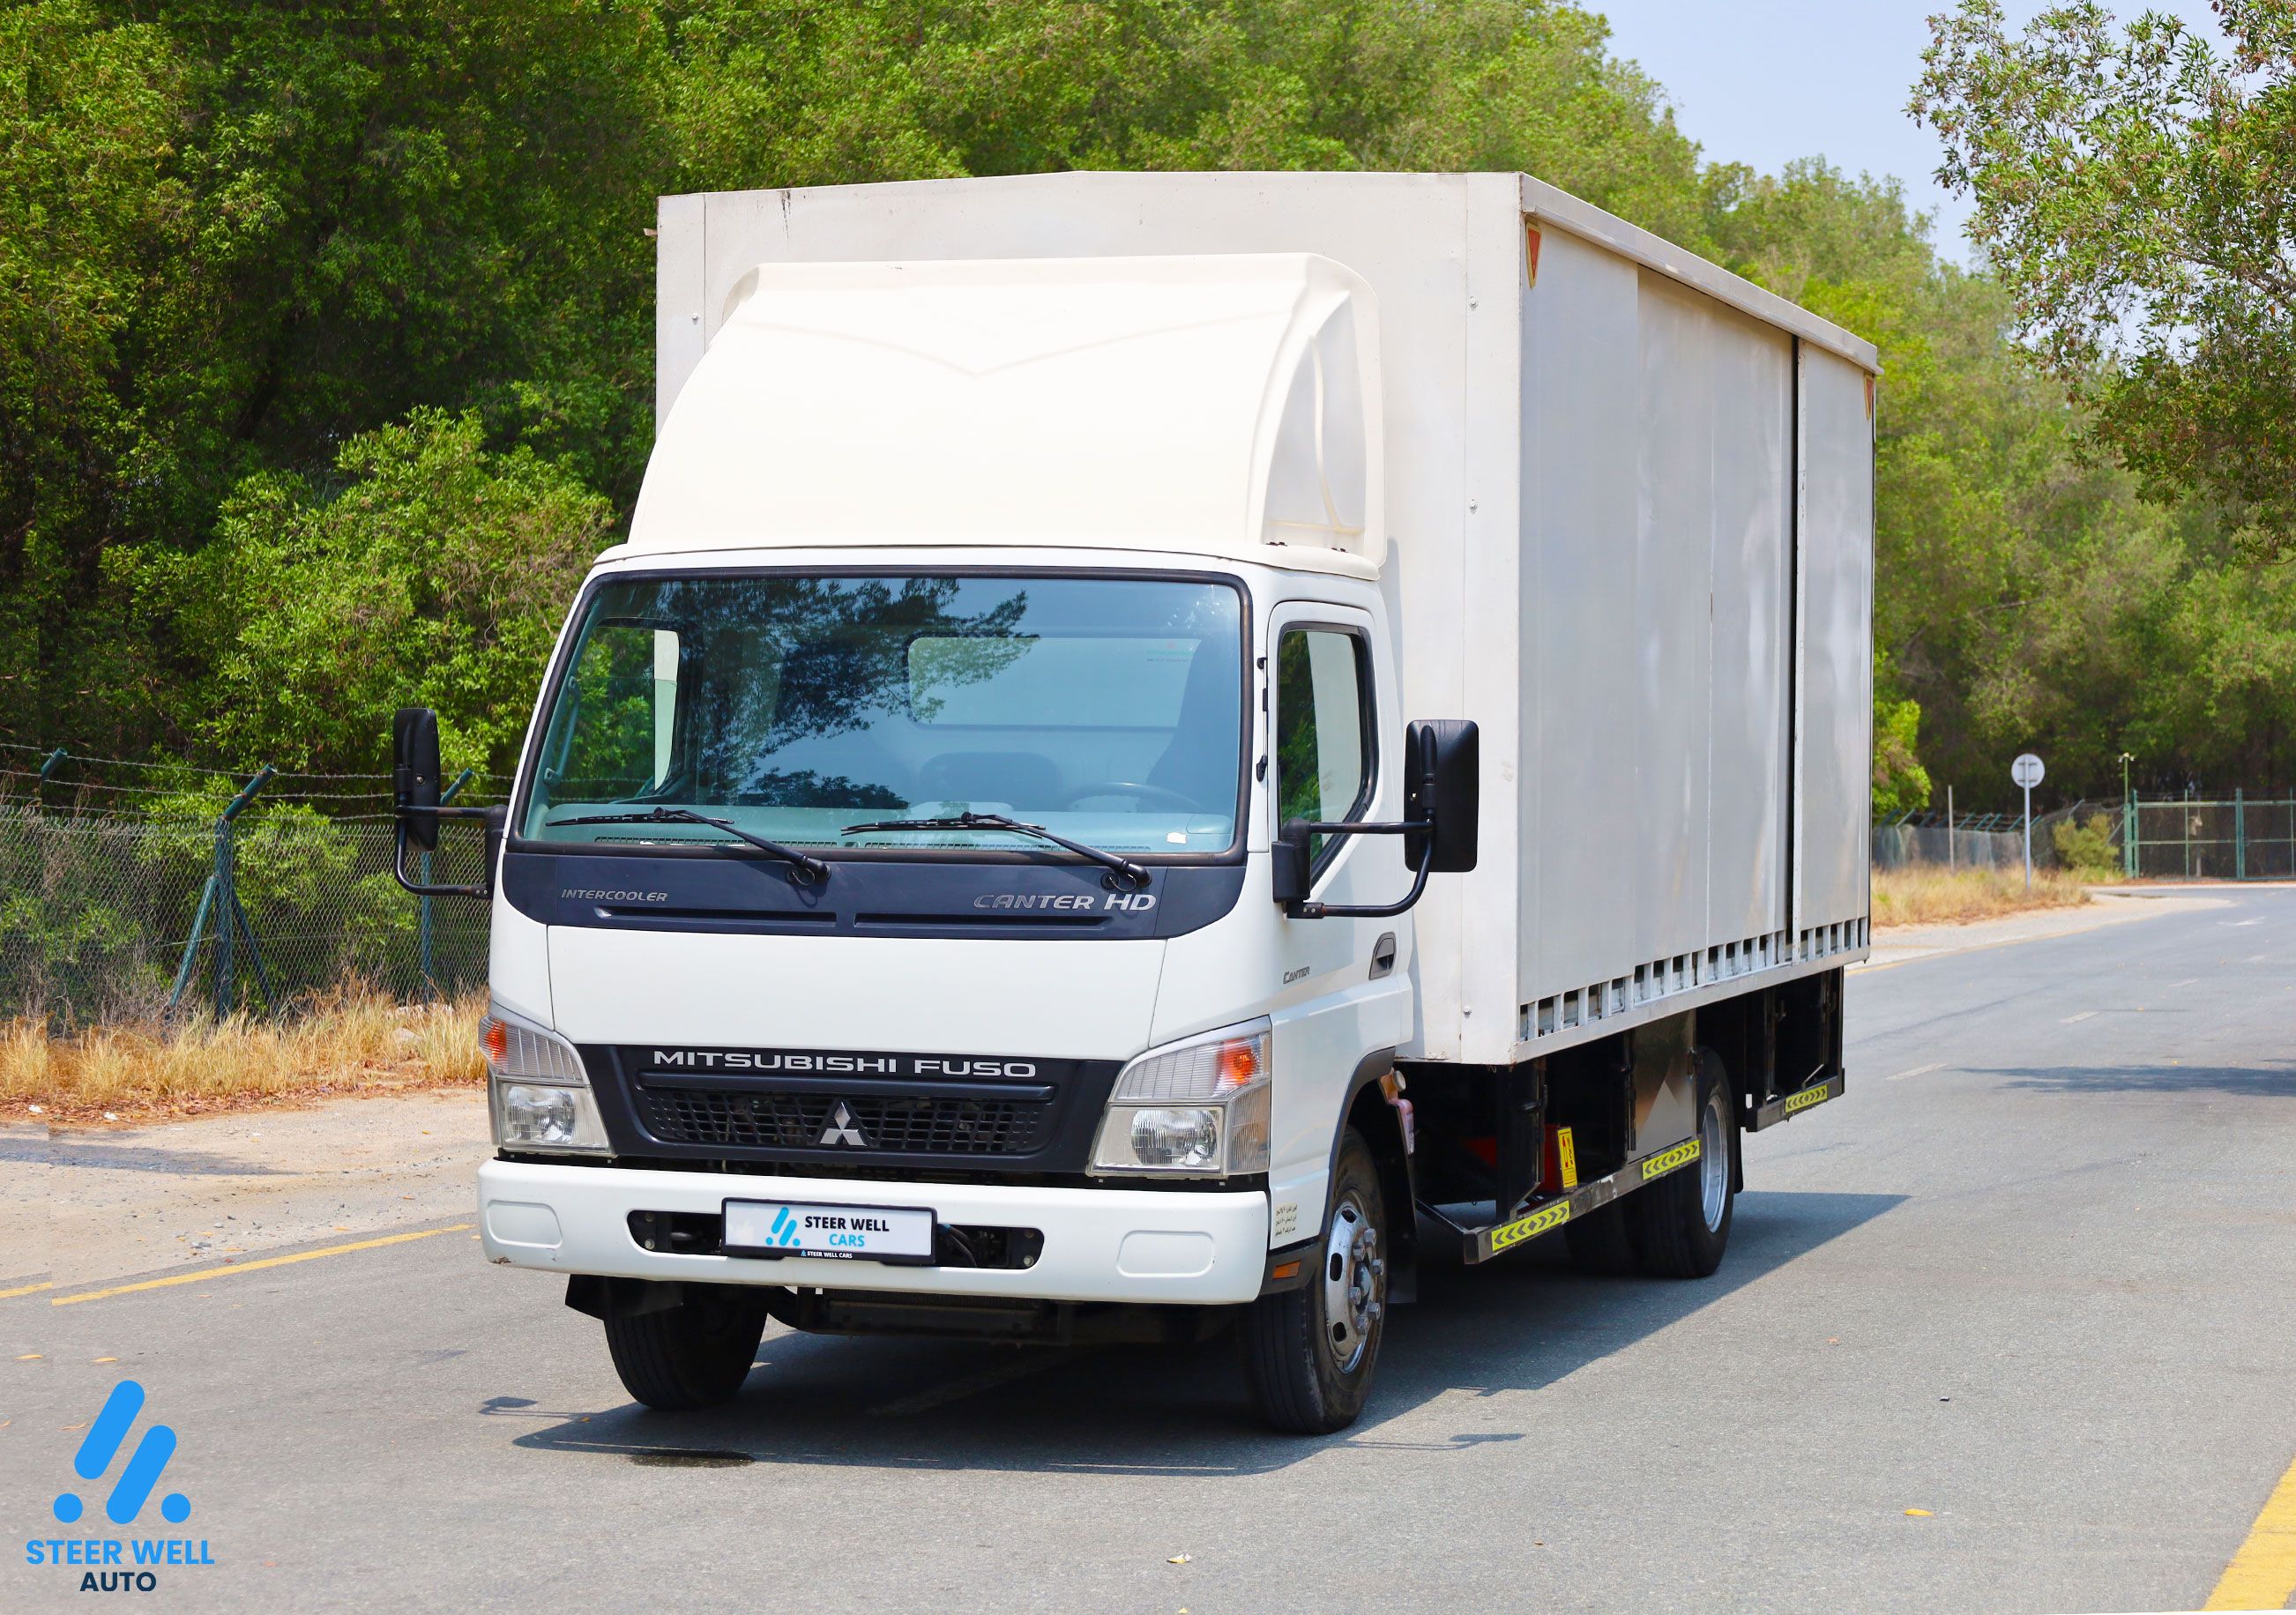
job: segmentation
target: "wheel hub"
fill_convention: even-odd
[[[1726,1209],[1729,1185],[1729,1161],[1727,1121],[1724,1113],[1721,1092],[1718,1086],[1710,1092],[1700,1119],[1700,1149],[1701,1209],[1709,1232],[1718,1232]]]
[[[1364,1357],[1384,1308],[1385,1260],[1379,1248],[1379,1232],[1370,1222],[1359,1200],[1350,1192],[1334,1210],[1324,1264],[1324,1313],[1333,1361],[1341,1373],[1351,1372]]]

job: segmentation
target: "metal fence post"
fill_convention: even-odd
[[[2244,788],[2236,787],[2234,796],[2235,880],[2247,879],[2245,865],[2246,842],[2244,816]]]
[[[192,928],[173,982],[168,1004],[170,1013],[178,1008],[194,966],[197,947],[205,932],[217,887],[212,870],[203,885]]]
[[[267,975],[235,889],[235,819],[275,775],[274,767],[266,764],[225,808],[216,824],[214,891],[217,930],[215,979],[215,1012],[219,1021],[230,1013],[235,984],[234,936],[244,935],[266,1004],[271,1006]]]
[[[230,915],[235,894],[233,889],[233,827],[229,812],[217,819],[214,832],[213,866],[212,877],[220,918],[217,937],[213,985],[213,1011],[218,1021],[227,1016],[235,977],[234,939],[235,929]]]
[[[432,956],[432,899],[429,895],[419,896],[419,968],[426,998],[436,998]],[[466,767],[442,792],[439,800],[441,806],[447,805],[475,775],[474,769]],[[431,881],[431,852],[424,851],[419,857],[420,880],[427,886]]]
[[[2136,797],[2132,794],[2124,797],[2124,865],[2126,876],[2132,879],[2137,877],[2139,862],[2137,849],[2138,818]]]

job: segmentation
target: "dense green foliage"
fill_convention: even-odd
[[[2267,502],[2139,460],[2151,491],[2194,495],[2147,504],[2131,474],[2083,456],[2086,430],[2125,419],[2110,389],[2078,397],[2006,340],[2034,312],[2013,254],[1998,279],[1941,264],[1894,186],[1803,164],[1773,177],[1700,160],[1646,77],[1609,55],[1600,18],[1550,0],[958,0],[926,7],[877,0],[409,0],[389,8],[232,0],[29,0],[0,20],[0,734],[92,750],[318,768],[377,767],[391,707],[417,699],[439,708],[452,760],[505,768],[574,577],[626,518],[650,442],[652,205],[660,192],[1099,167],[1525,168],[1722,261],[1882,345],[1876,802],[1910,808],[1949,781],[1967,803],[2007,794],[2005,758],[2035,745],[2067,792],[2116,791],[2125,748],[2148,783],[2284,780],[2292,738],[2277,716],[2296,687],[2296,593],[2235,542]]]
[[[2227,53],[2169,14],[2144,13],[2122,29],[2095,0],[2051,7],[2013,38],[1997,0],[1966,0],[1939,20],[1915,104],[1947,140],[1945,177],[1972,191],[1978,204],[1972,229],[2014,300],[2018,325],[2049,366],[2093,409],[2100,434],[2155,490],[2204,493],[2247,524],[2259,551],[2296,550],[2296,442],[2284,427],[2296,402],[2296,265],[2290,260],[2296,187],[2296,0],[2218,0]]]
[[[2116,845],[2114,817],[2102,811],[2091,813],[2078,822],[2072,816],[2059,820],[2050,829],[2058,865],[2086,879],[2111,879],[2124,872],[2122,850]]]
[[[1976,731],[1997,731],[1997,712],[2018,711],[2077,765],[2090,793],[2103,794],[2111,759],[2126,748],[2147,785],[2279,786],[2291,777],[2290,697],[2296,693],[2296,603],[2286,563],[2296,542],[2296,445],[2285,425],[2296,408],[2296,273],[2290,268],[2296,183],[2296,0],[2217,0],[2228,56],[2168,15],[2142,13],[2122,27],[2094,0],[2051,7],[2013,36],[1995,0],[1967,0],[1939,19],[1914,106],[1946,140],[1944,177],[1968,189],[2006,328],[2071,406],[2072,445],[2126,468],[2149,503],[2133,507],[2119,479],[2081,471],[2087,456],[2054,456],[2095,504],[2070,528],[2041,527],[2002,594],[2023,601],[2021,656],[1970,685]]]

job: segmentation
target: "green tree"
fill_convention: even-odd
[[[250,474],[324,472],[346,439],[428,406],[477,409],[497,442],[530,444],[619,500],[633,493],[650,425],[650,258],[644,234],[664,152],[661,31],[651,10],[589,0],[419,0],[381,11],[338,0],[290,7],[209,0],[149,7],[112,0],[46,0],[1,13],[0,268],[11,294],[0,316],[0,723],[109,748],[189,743],[198,725],[184,696],[205,669],[166,623],[128,619],[105,563],[117,551],[193,552],[213,537],[225,496]]]
[[[161,29],[143,22],[110,26],[83,0],[52,0],[0,11],[0,721],[13,725],[78,704],[73,692],[112,693],[136,676],[121,635],[86,622],[101,533],[117,529],[138,490],[129,473],[143,429],[136,402],[117,381],[138,365],[150,340],[145,310],[191,244],[191,199],[174,172],[174,149],[188,114],[190,67]]]
[[[2284,425],[2296,408],[2296,274],[2288,250],[2296,186],[2296,0],[2218,0],[2215,10],[2231,47],[2225,54],[2171,15],[2147,12],[2122,29],[2096,0],[2048,8],[2020,36],[2007,29],[1999,0],[1967,0],[1938,20],[1913,107],[1946,141],[1941,177],[1975,197],[1972,230],[2014,302],[2017,329],[2059,381],[2092,411],[2095,432],[2157,498],[2197,493],[2219,504],[2260,552],[2296,548],[2296,445]]]
[[[1874,714],[1872,809],[1875,818],[1890,817],[1928,806],[1932,782],[1917,758],[1916,748],[1921,711],[1918,701],[1876,697]]]
[[[1095,168],[1525,168],[1682,240],[1693,240],[1702,221],[1696,148],[1677,132],[1653,81],[1606,53],[1607,27],[1595,13],[1546,0],[1464,0],[1433,7],[1365,0],[968,0],[925,8],[877,0],[840,6],[760,5],[750,0],[706,0],[668,13],[679,189],[728,188]]]
[[[2096,811],[2077,824],[2071,816],[2057,821],[2051,828],[2052,840],[2059,863],[2081,878],[2093,881],[2114,878],[2122,873],[2122,856],[2113,841],[2114,821],[2111,816]]]
[[[207,676],[187,693],[201,715],[196,735],[217,754],[267,760],[287,770],[372,771],[384,761],[392,712],[419,701],[439,710],[445,754],[499,773],[512,768],[540,673],[574,587],[614,523],[611,503],[530,449],[486,450],[480,414],[416,410],[407,422],[353,438],[338,455],[330,487],[280,471],[250,476],[226,499],[215,540],[190,557],[152,548],[119,552],[111,570],[148,614],[171,621]]]

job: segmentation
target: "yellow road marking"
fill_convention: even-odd
[[[192,1283],[352,1252],[408,1242],[447,1233],[467,1231],[472,1225],[460,1224],[452,1226],[406,1233],[322,1249],[168,1276],[53,1299],[50,1305],[61,1306]]]
[[[2296,1463],[2292,1463],[2253,1523],[2248,1536],[2202,1608],[2208,1611],[2283,1609],[2296,1592]]]
[[[11,1299],[53,1288],[53,1282],[50,1281],[23,1286],[0,1291],[0,1299]]]

